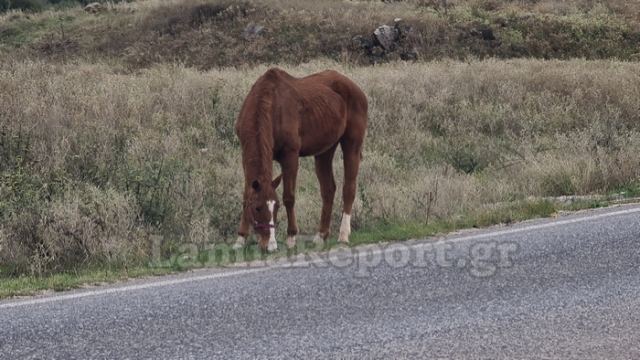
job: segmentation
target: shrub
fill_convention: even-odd
[[[0,230],[0,258],[9,263],[19,272],[28,271],[35,274],[41,274],[59,270],[81,267],[97,263],[122,263],[143,259],[149,254],[144,235],[137,225],[138,209],[128,197],[111,190],[102,190],[89,186],[84,186],[79,189],[71,188],[59,199],[42,204],[43,208],[30,210],[9,216]]]
[[[572,195],[576,193],[576,190],[572,180],[569,174],[562,172],[558,173],[555,173],[544,176],[541,181],[542,194],[550,196],[559,196]]]

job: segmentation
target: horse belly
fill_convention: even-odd
[[[340,139],[344,133],[346,125],[346,121],[338,117],[333,118],[326,118],[322,120],[318,120],[313,124],[302,130],[300,156],[309,156],[321,154],[333,147]]]
[[[316,86],[307,88],[302,91],[307,99],[305,109],[300,114],[300,125],[299,132],[301,140],[301,147],[300,154],[303,156],[318,155],[326,151],[335,145],[343,135],[345,131],[347,123],[346,114],[346,105],[341,96],[329,88],[324,86]]]

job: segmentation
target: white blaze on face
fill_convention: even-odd
[[[350,214],[343,213],[340,231],[339,241],[341,242],[348,243],[351,230],[350,221]]]
[[[269,221],[270,229],[270,236],[267,250],[270,251],[275,251],[277,248],[277,243],[275,237],[275,224],[274,215],[275,201],[270,199],[267,203],[268,209],[270,213],[270,223]]]

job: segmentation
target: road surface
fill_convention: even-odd
[[[295,262],[229,269],[214,269],[32,298],[0,301],[0,359],[149,359],[370,358],[486,358],[625,359],[640,358],[640,205],[628,205],[448,236],[443,238],[397,244],[386,247],[375,246],[329,254],[327,258],[312,257]]]

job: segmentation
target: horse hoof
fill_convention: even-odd
[[[275,241],[271,242],[271,240],[268,244],[267,249],[267,251],[271,253],[271,252],[275,252],[277,249],[277,243]]]
[[[291,249],[295,247],[296,245],[296,237],[294,236],[289,236],[286,241],[288,249]]]
[[[233,251],[234,250],[238,250],[244,248],[245,244],[245,240],[244,238],[240,236],[232,246]]]
[[[343,213],[342,221],[340,229],[340,233],[338,241],[341,243],[348,243],[349,241],[349,236],[351,232],[351,227],[350,220],[351,216],[349,214]]]

